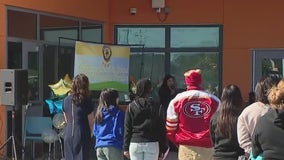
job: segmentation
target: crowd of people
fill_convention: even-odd
[[[137,160],[164,160],[169,150],[178,152],[177,159],[182,160],[242,160],[267,159],[284,160],[284,154],[284,109],[284,79],[269,77],[261,79],[257,84],[254,92],[250,93],[250,103],[244,102],[240,88],[234,84],[229,84],[224,87],[220,98],[202,88],[202,74],[200,69],[192,69],[184,73],[184,79],[186,86],[185,91],[178,91],[175,86],[175,77],[171,75],[166,75],[159,90],[159,102],[154,101],[151,97],[153,89],[151,80],[144,78],[137,81],[136,88],[136,93],[134,98],[129,104],[125,111],[119,107],[119,94],[117,90],[108,88],[101,91],[98,105],[94,111],[90,92],[88,88],[89,84],[88,77],[81,73],[74,78],[70,95],[65,98],[63,104],[64,115],[67,122],[64,138],[64,151],[66,160],[86,160],[90,159],[107,160],[122,160],[126,159]],[[91,131],[88,120],[88,114],[94,114],[94,123]],[[96,149],[96,157],[90,157],[90,148]],[[91,132],[95,138],[95,145],[91,147]]]

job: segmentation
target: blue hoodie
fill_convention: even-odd
[[[104,107],[102,111],[103,113],[103,119],[102,123],[99,123],[95,122],[94,125],[94,131],[93,131],[95,138],[96,136],[96,141],[95,148],[102,147],[114,147],[122,150],[123,149],[124,121],[125,113],[118,108],[114,106],[110,106],[109,111],[109,113]]]

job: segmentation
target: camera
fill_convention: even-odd
[[[137,12],[137,8],[130,8],[130,13],[131,15],[135,15]]]

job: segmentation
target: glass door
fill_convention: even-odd
[[[29,100],[32,101],[39,101],[40,97],[39,96],[39,56],[39,45],[33,42],[22,42],[22,47],[23,45],[22,52],[23,56],[22,61],[23,65],[23,69],[27,69],[28,71],[29,96]]]
[[[42,101],[43,103],[42,94],[42,72],[42,65],[41,67],[42,61],[42,45],[36,42],[30,41],[22,41],[22,68],[28,70],[28,96],[30,105],[28,109],[26,114],[30,116],[30,115],[37,116],[42,116],[43,114],[43,106]]]
[[[252,87],[254,91],[255,87],[255,86],[258,81],[263,77],[270,76],[280,77],[282,78],[284,74],[284,49],[264,49],[262,50],[253,50],[252,53],[252,61],[253,59],[252,71],[253,75],[252,80]]]

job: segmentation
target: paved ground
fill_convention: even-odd
[[[36,143],[35,148],[35,160],[48,160],[48,144],[44,143]],[[32,158],[31,144],[32,143],[28,142],[25,151],[26,151],[25,156],[25,160],[31,160]],[[56,145],[55,156],[55,160],[60,160],[62,156],[61,157],[60,146],[58,142]],[[177,152],[169,152],[169,153],[166,159],[164,160],[178,160],[177,156]],[[91,154],[92,160],[96,160],[96,156],[94,150],[92,150]],[[0,160],[10,160],[12,159],[7,157],[2,155],[0,155]],[[18,160],[22,160],[24,158],[20,155],[20,151],[17,155]],[[51,154],[51,160],[54,160],[53,155],[53,149],[52,147]]]

